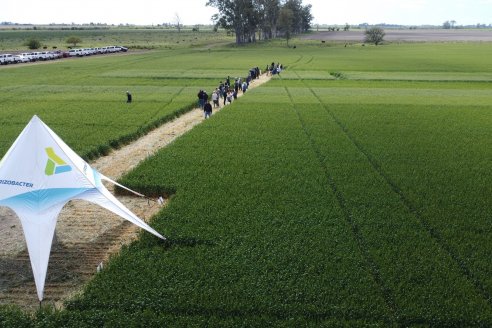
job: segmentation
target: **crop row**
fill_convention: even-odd
[[[488,288],[483,266],[478,267],[461,254],[460,247],[472,244],[479,249],[476,258],[485,258],[490,245],[485,236],[486,221],[448,222],[448,217],[456,208],[432,217],[422,214],[436,206],[422,207],[408,187],[421,186],[425,180],[425,174],[415,181],[415,164],[409,158],[416,155],[423,156],[432,164],[422,166],[420,170],[442,174],[440,167],[434,162],[453,163],[454,158],[441,158],[439,153],[418,151],[419,144],[425,146],[426,138],[416,139],[416,135],[402,136],[406,130],[421,133],[414,127],[424,124],[434,128],[450,114],[434,104],[425,104],[426,90],[421,90],[420,105],[395,108],[391,102],[386,105],[327,105],[331,89],[315,90],[307,88],[281,89],[273,87],[255,90],[255,95],[196,131],[136,170],[125,182],[141,188],[149,181],[175,186],[177,193],[170,206],[156,222],[172,236],[192,228],[192,236],[218,241],[219,254],[234,247],[235,261],[278,276],[287,267],[287,278],[282,282],[287,294],[294,293],[309,295],[314,292],[307,287],[314,282],[314,289],[321,293],[326,287],[324,281],[329,281],[342,291],[337,281],[353,274],[353,264],[357,265],[369,279],[356,289],[371,289],[371,299],[379,298],[379,316],[374,317],[363,302],[364,296],[353,294],[360,303],[349,311],[364,311],[344,318],[353,319],[362,317],[405,324],[425,323],[436,324],[473,324],[491,322],[491,307],[480,286]],[[345,262],[330,262],[330,258],[317,258],[318,244],[326,238],[334,238],[338,244],[342,239],[351,244],[352,250],[344,254]],[[454,184],[440,180],[435,192],[427,190],[423,198],[429,203],[438,204],[454,191]],[[454,122],[464,126],[487,125],[479,120],[482,102],[478,99],[473,112],[461,110],[462,119],[455,116]],[[269,266],[254,255],[249,248],[241,249],[253,237],[256,248],[267,245],[262,251],[269,255],[273,263]],[[308,266],[298,267],[292,262],[313,260],[338,268],[334,273],[328,270],[310,271]],[[230,286],[222,292],[240,293],[244,287],[272,291],[273,281],[262,280],[236,289]],[[334,306],[333,299],[329,297],[316,306],[309,297],[298,300],[296,308]],[[477,229],[472,240],[463,244],[457,235],[450,235],[449,231],[469,231],[474,225]],[[397,185],[408,177],[412,183],[402,183],[401,195],[395,191],[388,177]],[[326,227],[328,223],[344,228],[342,233],[331,234]],[[295,238],[302,238],[311,251],[307,257],[305,247],[296,248]],[[215,273],[200,280],[205,286],[200,292],[207,294],[206,286]],[[222,266],[225,258],[206,258],[217,266]],[[321,225],[319,229],[311,230],[313,221],[293,219],[307,217]],[[444,138],[434,146],[450,148],[449,141]],[[270,297],[262,292],[255,301],[257,305]],[[474,130],[469,137],[480,141],[482,132]],[[176,168],[167,175],[158,169],[163,166]],[[274,301],[281,307],[288,306],[288,298]],[[277,225],[266,225],[264,219],[275,217]],[[282,239],[288,239],[289,251],[283,248]],[[315,271],[319,282],[308,281]],[[335,212],[331,215],[322,215],[328,207]],[[484,198],[480,211],[487,211],[486,200]],[[471,199],[470,210],[479,201]],[[173,312],[173,306],[158,309]],[[290,98],[291,104],[278,106]],[[456,256],[466,260],[464,264],[456,260]],[[379,154],[391,148],[392,154]],[[232,207],[222,215],[223,207]],[[238,243],[236,235],[245,236]],[[402,146],[411,143],[418,148]],[[292,179],[299,174],[303,179]],[[479,142],[476,149],[484,148]],[[478,161],[468,156],[468,161]]]
[[[242,100],[185,136],[134,171],[124,182],[145,191],[145,184],[171,186],[177,190],[169,206],[152,224],[171,238],[168,243],[161,243],[146,235],[111,263],[110,270],[93,281],[82,297],[69,304],[68,313],[92,313],[99,308],[111,307],[118,311],[178,314],[196,323],[206,317],[240,318],[246,322],[258,316],[271,323],[289,319],[295,320],[379,323],[473,324],[490,322],[490,306],[452,259],[388,185],[361,150],[338,124],[326,104],[318,102],[320,97],[308,90],[274,88],[277,96],[292,99],[285,107],[269,101],[269,90],[260,89],[246,102]],[[264,104],[251,106],[251,98]],[[344,107],[337,107],[337,114],[344,113]],[[310,98],[308,104],[296,100]]]
[[[356,106],[344,107],[319,102],[318,106],[295,104],[302,119],[306,121],[307,130],[319,152],[324,155],[323,160],[340,191],[345,197],[347,207],[354,222],[358,224],[361,234],[365,238],[368,252],[373,257],[383,281],[394,296],[396,310],[399,316],[399,320],[407,324],[421,321],[454,322],[466,321],[468,316],[476,310],[474,317],[490,320],[490,305],[487,300],[487,295],[482,292],[474,277],[464,268],[448,247],[449,240],[436,237],[437,232],[419,214],[420,209],[416,209],[381,166],[386,167],[386,158],[380,161],[373,158],[369,150],[361,144],[370,139],[380,151],[385,145],[397,142],[405,143],[410,141],[393,134],[398,132],[398,125],[384,124],[388,119],[387,115],[401,124],[407,120],[406,114],[408,108],[401,109],[401,116],[395,116],[393,105],[379,105],[372,111],[374,125],[369,126],[368,121],[362,121],[364,114],[349,116],[345,116],[345,109],[353,110]],[[393,154],[399,163],[397,170],[391,171],[396,177],[412,176],[414,172],[405,167],[406,162],[397,152]],[[416,107],[412,109],[419,112],[428,120],[433,118],[429,106]],[[439,193],[434,195],[426,194],[429,202],[438,202],[443,195]],[[367,135],[369,131],[384,138],[386,142],[375,141]],[[432,159],[436,154],[427,152],[425,158]],[[360,106],[358,112],[368,110],[370,106]],[[316,99],[321,99],[311,89],[311,96]],[[359,129],[354,131],[358,137],[352,135],[353,124]],[[431,171],[436,168],[426,165],[424,170]],[[334,112],[342,114],[345,120],[341,120]],[[468,118],[467,124],[473,123],[473,116]],[[447,188],[454,188],[449,180]],[[491,246],[483,243],[484,250]],[[420,181],[413,181],[413,185],[419,185]],[[446,220],[446,216],[441,216],[439,220]],[[445,194],[451,190],[440,190]],[[439,121],[435,118],[434,125]]]
[[[314,326],[403,325],[471,326],[492,324],[492,306],[487,295],[491,291],[489,258],[490,180],[490,96],[486,91],[489,83],[372,81],[328,80],[285,80],[281,78],[251,92],[143,163],[121,181],[140,191],[172,190],[174,194],[168,205],[152,222],[152,226],[169,238],[164,242],[143,232],[139,241],[124,249],[85,289],[84,293],[67,303],[66,310],[53,313],[38,313],[38,322],[47,326],[148,325]],[[143,84],[168,83],[163,69],[153,75],[145,64],[140,74],[121,65],[110,72],[95,74],[88,79],[101,84],[107,81],[118,85],[129,78]],[[299,77],[326,61],[296,53],[287,62]],[[398,46],[382,49],[367,49],[361,63],[367,66],[375,52],[402,53]],[[405,65],[389,55],[388,65],[400,73]],[[348,67],[345,56],[333,62],[333,69]],[[415,68],[425,62],[422,56],[407,65]],[[201,64],[215,68],[206,54]],[[312,51],[319,58],[329,58],[330,54]],[[341,47],[332,50],[338,56],[347,50]],[[440,70],[453,60],[445,56]],[[348,57],[354,56],[354,50],[348,49]]]

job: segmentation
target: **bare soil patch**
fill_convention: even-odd
[[[58,219],[55,239],[52,249],[46,282],[44,303],[51,303],[58,307],[62,307],[62,302],[79,291],[88,280],[95,275],[98,264],[107,261],[110,255],[118,252],[121,247],[135,239],[138,233],[137,227],[101,207],[85,201],[70,201],[63,209]],[[7,208],[0,206],[0,304],[16,304],[27,310],[36,310],[39,305],[26,246],[20,221],[14,212]],[[90,163],[92,167],[109,177],[117,179],[134,168],[141,161],[166,146],[204,120],[202,110],[197,108],[165,124],[132,143]],[[157,203],[143,198],[128,196],[118,196],[119,200],[139,217],[147,221],[162,208]],[[265,83],[271,78],[263,75],[249,86],[253,88]],[[220,109],[214,109],[214,114],[225,106],[222,103]],[[112,192],[113,185],[105,185]]]
[[[430,30],[419,29],[413,30],[395,30],[385,29],[385,40],[392,42],[454,42],[458,41],[463,42],[492,42],[492,30],[486,30]],[[359,30],[357,31],[346,31],[330,32],[326,31],[313,33],[302,37],[304,39],[326,41],[335,41],[355,43],[362,43],[364,39],[364,30]]]

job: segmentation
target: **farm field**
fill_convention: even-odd
[[[488,42],[492,41],[492,33],[491,29],[451,29],[447,30],[443,29],[419,29],[387,29],[386,32],[385,40],[391,42]],[[308,35],[302,36],[303,39],[342,42],[363,42],[364,36],[364,29],[344,31],[332,32],[334,31],[314,31]]]
[[[105,29],[73,29],[68,28],[64,30],[47,29],[29,30],[0,30],[0,51],[24,51],[28,50],[25,44],[26,40],[33,39],[39,40],[43,47],[47,47],[47,50],[60,49],[65,49],[71,45],[66,43],[67,39],[72,36],[80,38],[83,42],[77,45],[77,47],[94,47],[112,45],[123,45],[131,49],[180,49],[192,47],[201,47],[205,46],[230,43],[233,39],[222,31],[217,33],[210,31],[193,32],[189,30],[184,30],[180,32],[154,28],[128,28],[122,27],[116,28],[113,27]]]
[[[57,106],[38,114],[77,151],[85,153],[123,134],[112,126],[126,118],[115,104],[104,126],[113,134],[93,140],[76,132],[90,130],[93,120],[104,120],[107,114],[100,103],[116,103],[113,94],[134,85],[145,98],[136,110],[155,115],[132,115],[130,131],[167,113],[158,111],[161,89],[187,87],[176,96],[193,101],[197,88],[212,86],[225,74],[240,74],[251,66],[278,60],[288,69],[165,148],[122,179],[123,183],[143,192],[168,191],[174,193],[169,204],[151,224],[170,239],[164,243],[147,234],[112,259],[106,270],[89,283],[83,294],[68,302],[64,311],[38,311],[32,321],[24,314],[4,308],[0,320],[42,326],[159,326],[414,326],[488,326],[492,324],[491,237],[490,223],[492,204],[491,145],[492,69],[489,44],[423,44],[370,47],[316,46],[307,44],[294,50],[264,45],[238,49],[227,48],[178,55],[170,51],[116,58],[85,60],[91,69],[82,69],[83,62],[1,70],[25,79],[1,93],[12,94],[9,115],[0,118],[3,130],[18,121],[18,129],[5,144],[3,153],[36,108],[52,105],[48,74],[64,69],[81,72],[73,88],[63,82]],[[85,103],[84,85],[91,85],[93,112],[69,125],[80,110],[64,111],[69,103]],[[39,96],[16,108],[14,100],[26,97],[22,87]],[[38,77],[41,89],[27,79],[38,70],[46,72]]]
[[[174,117],[178,114],[191,108],[196,104],[196,95],[199,89],[203,88],[210,91],[229,75],[234,76],[245,76],[255,60],[244,58],[241,68],[231,63],[225,66],[215,59],[231,52],[226,49],[222,52],[215,52],[185,49],[187,50],[153,52],[144,54],[132,54],[108,57],[80,58],[49,63],[42,63],[24,67],[16,66],[2,67],[0,77],[0,92],[4,95],[0,100],[0,127],[2,131],[2,137],[0,141],[0,156],[4,154],[32,116],[36,113],[85,158],[93,158],[107,153],[109,149],[136,138],[157,124]],[[126,104],[126,90],[132,91],[133,103]],[[204,70],[202,65],[207,65],[208,70]]]

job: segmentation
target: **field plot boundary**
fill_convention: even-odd
[[[352,215],[347,207],[345,198],[337,186],[337,185],[325,163],[324,157],[312,137],[307,128],[304,120],[297,109],[292,96],[287,87],[285,87],[285,90],[288,95],[292,105],[293,110],[295,111],[298,119],[301,124],[304,133],[308,139],[311,147],[315,154],[331,189],[331,191],[335,196],[339,205],[342,210],[344,218],[349,225],[363,259],[368,270],[379,288],[387,307],[391,314],[391,318],[392,322],[387,324],[395,324],[398,311],[396,303],[388,286],[387,287],[379,273],[380,269],[370,254],[367,248],[367,243],[364,238],[357,223],[353,220]]]
[[[371,166],[374,170],[386,183],[397,196],[411,214],[417,219],[427,232],[432,239],[446,252],[456,265],[463,276],[472,283],[472,284],[487,303],[492,306],[492,297],[478,277],[477,278],[467,266],[463,260],[444,239],[440,233],[423,217],[397,184],[386,174],[379,163],[374,158],[355,138],[341,121],[321,100],[315,92],[309,87],[310,92],[317,98],[320,104],[340,129],[357,149],[368,161]]]

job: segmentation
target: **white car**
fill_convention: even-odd
[[[30,61],[35,61],[36,59],[36,57],[35,59],[32,53],[21,53],[20,55],[26,58]]]
[[[15,63],[14,58],[15,57],[11,54],[0,54],[0,64],[5,65],[12,63]]]
[[[82,53],[82,49],[70,49],[68,52],[70,57],[75,57],[73,56],[81,57],[85,54]]]
[[[18,63],[26,63],[30,61],[29,58],[26,57],[22,55],[14,55],[13,57],[15,62]]]
[[[40,52],[38,56],[39,60],[43,60],[45,61],[51,59],[52,59],[50,54],[48,53],[50,52],[42,51],[44,52]]]
[[[61,56],[63,56],[61,51],[51,51],[53,52],[49,52],[52,57],[53,55],[53,59],[58,59],[63,57]]]
[[[32,59],[35,61],[44,59],[42,57],[42,56],[41,52],[35,52],[31,53]]]

